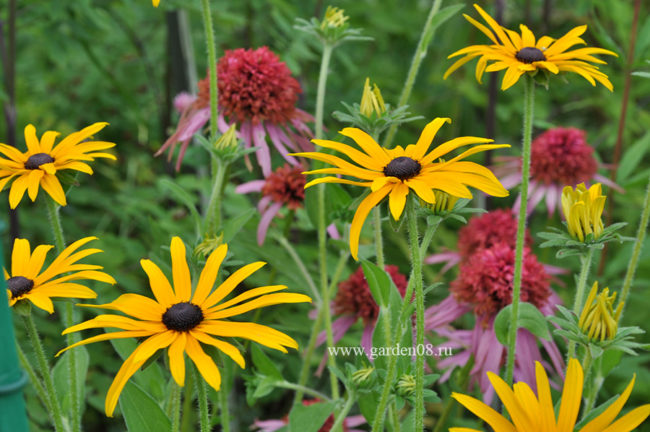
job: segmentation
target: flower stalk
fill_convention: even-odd
[[[648,180],[642,213],[631,258],[626,273],[620,297],[619,298],[619,305],[623,305],[622,307],[623,311],[629,294],[638,264],[641,251],[645,238],[649,220],[650,220],[650,177]],[[620,322],[621,313],[617,321]]]
[[[217,72],[217,62],[213,26],[210,5],[210,0],[202,0],[202,12],[204,28],[205,33],[207,50],[209,70],[209,78],[210,124],[211,137],[215,139],[218,132],[218,95]]]
[[[179,430],[180,426],[181,412],[181,388],[176,382],[172,380],[171,398],[170,402],[171,418],[171,432],[175,432]]]
[[[68,354],[68,366],[69,388],[71,400],[72,412],[72,432],[78,432],[81,430],[81,404],[79,396],[77,378],[77,356],[76,351]],[[60,207],[52,198],[48,197],[45,201],[47,206],[48,216],[57,251],[60,253],[65,249],[65,239],[60,217]],[[70,302],[66,302],[64,306],[63,318],[66,327],[74,326],[74,305]],[[66,337],[66,344],[71,345],[77,341],[77,336],[69,333]]]
[[[428,46],[432,38],[428,37],[434,18],[441,6],[442,0],[434,0],[425,24],[421,33],[420,38],[413,57],[404,86],[397,105],[398,108],[406,105],[409,98],[422,61],[425,58]],[[396,133],[398,124],[393,124],[388,131],[384,145],[388,149]]]
[[[210,432],[211,429],[210,418],[208,399],[207,385],[200,375],[195,366],[193,369],[194,373],[194,377],[196,381],[197,387],[197,395],[199,407],[200,429],[201,432]]]
[[[513,385],[513,379],[518,321],[518,315],[520,299],[523,264],[523,258],[529,186],[530,174],[530,164],[534,110],[534,79],[527,75],[525,80],[524,93],[524,112],[523,129],[521,197],[518,215],[514,272],[512,298],[512,318],[508,333],[508,343],[506,373],[506,381],[509,385]]]
[[[416,210],[415,206],[416,204],[414,199],[409,199],[407,203],[407,219],[409,234],[411,254],[412,275],[411,276],[414,281],[414,285],[416,300],[416,346],[424,346],[424,301],[422,267],[422,261],[420,255],[420,249]],[[415,409],[415,430],[424,430],[423,422],[424,414],[424,353],[418,350],[416,354],[416,370]],[[410,298],[406,297],[405,302]]]
[[[593,257],[594,248],[588,248],[587,252],[581,256],[581,270],[579,276],[574,302],[573,312],[579,317],[583,307],[585,292],[589,271]],[[574,341],[570,341],[568,346],[567,361],[575,356],[576,343]]]
[[[53,382],[50,368],[36,326],[30,313],[22,316],[26,328],[34,351],[36,355],[38,366],[41,371],[41,375],[43,379],[44,387],[48,402],[46,405],[49,409],[55,427],[55,431],[60,432],[64,432],[63,419],[61,408],[58,400]]]

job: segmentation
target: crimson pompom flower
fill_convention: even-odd
[[[491,247],[500,243],[505,243],[513,247],[515,247],[517,226],[515,215],[510,209],[498,209],[483,214],[470,220],[467,225],[460,229],[457,244],[459,253],[462,260],[466,260],[473,254],[477,252]],[[525,244],[530,246],[532,242],[529,230],[526,230]]]
[[[304,187],[306,183],[306,175],[302,173],[303,169],[301,166],[293,166],[287,164],[278,168],[265,179],[261,180],[255,180],[239,185],[236,189],[237,193],[261,192],[262,196],[257,207],[261,215],[261,217],[257,232],[257,239],[259,246],[264,243],[269,226],[273,218],[277,215],[281,208],[286,206],[290,210],[297,210],[303,206],[304,196]]]
[[[586,131],[575,128],[566,128],[558,127],[547,130],[532,141],[528,209],[529,214],[541,201],[545,200],[549,216],[553,215],[556,209],[560,208],[560,199],[564,186],[575,186],[581,183],[600,182],[623,192],[617,185],[607,178],[597,173],[599,165],[594,156],[594,148],[587,143]],[[493,170],[501,176],[504,187],[510,189],[521,183],[521,157],[500,157],[504,164]],[[519,196],[514,207],[518,209],[520,197]]]
[[[309,143],[312,133],[306,123],[313,121],[312,116],[296,107],[296,103],[302,90],[297,80],[291,76],[291,70],[268,48],[264,46],[257,49],[237,49],[227,51],[217,64],[219,104],[219,128],[223,133],[233,124],[237,125],[240,137],[244,142],[246,148],[257,147],[256,156],[265,177],[271,174],[271,152],[266,140],[267,136],[278,152],[292,165],[299,165],[298,160],[289,154],[289,149],[294,152],[311,150],[313,146]],[[209,78],[207,77],[199,82],[198,96],[193,97],[184,93],[177,96],[175,104],[181,115],[177,129],[158,151],[156,156],[169,148],[171,157],[177,143],[181,141],[181,148],[176,167],[178,169],[192,136],[208,122],[210,116],[209,97]]]
[[[488,371],[498,373],[505,360],[506,348],[497,341],[494,326],[494,319],[500,310],[511,303],[515,255],[515,246],[505,243],[498,243],[473,254],[461,265],[458,278],[451,285],[451,294],[439,304],[428,308],[425,314],[425,328],[446,339],[443,346],[455,348],[455,354],[438,362],[438,368],[447,369],[441,380],[446,380],[455,366],[464,366],[473,356],[475,365],[470,372],[471,382],[479,385],[487,403],[492,399],[494,391],[486,375]],[[542,355],[538,346],[538,341],[547,353],[556,372],[561,375],[564,369],[562,356],[555,342],[537,338],[525,328],[518,331],[514,374],[517,380],[535,385],[534,361],[542,361]],[[553,315],[555,307],[560,301],[558,296],[550,289],[549,276],[530,249],[526,246],[524,253],[521,299],[534,305],[546,316]],[[473,330],[456,330],[449,324],[471,310],[477,316]],[[551,370],[551,365],[544,363],[547,368]]]
[[[512,302],[512,283],[514,272],[515,250],[512,245],[501,243],[473,254],[461,268],[458,279],[452,282],[450,290],[458,301],[473,305],[474,314],[485,322],[496,315],[501,309]],[[521,301],[532,303],[540,309],[545,304],[550,295],[549,277],[546,273],[543,266],[529,248],[525,248],[522,275],[522,282]]]
[[[339,283],[337,294],[331,305],[331,312],[339,317],[332,323],[333,343],[337,343],[360,318],[363,322],[364,328],[360,344],[368,355],[371,351],[372,345],[372,337],[379,313],[379,308],[373,297],[364,275],[362,267],[359,267],[349,278]],[[402,298],[405,294],[408,282],[406,277],[400,272],[398,267],[394,265],[387,265],[383,268],[390,275]],[[317,342],[319,346],[326,341],[326,334],[324,330],[318,337]],[[320,366],[319,371],[325,366],[325,356]]]

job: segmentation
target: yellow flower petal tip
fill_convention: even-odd
[[[55,141],[59,134],[55,131],[46,131],[40,139],[36,136],[36,128],[30,124],[25,127],[24,133],[27,150],[22,152],[11,146],[0,144],[0,192],[10,181],[9,204],[12,209],[16,208],[27,191],[30,200],[35,201],[41,187],[57,203],[64,207],[67,203],[64,190],[57,176],[57,171],[70,170],[78,171],[92,175],[93,171],[87,162],[92,161],[96,158],[104,158],[115,159],[114,155],[102,151],[114,147],[114,143],[102,141],[86,141],[109,123],[99,122],[69,135],[55,145]]]
[[[333,176],[319,177],[307,183],[305,188],[324,183],[334,183],[349,184],[369,188],[370,192],[358,205],[351,224],[349,245],[352,257],[358,261],[359,241],[362,227],[371,209],[388,196],[390,213],[396,221],[400,219],[408,196],[412,192],[427,203],[435,203],[435,191],[440,191],[457,198],[473,198],[468,187],[472,187],[494,196],[507,196],[508,192],[489,169],[476,163],[462,160],[476,153],[508,146],[500,144],[485,144],[493,141],[477,137],[461,137],[450,140],[430,149],[438,130],[446,123],[451,123],[451,118],[436,118],[425,126],[417,142],[405,147],[397,146],[393,149],[384,149],[367,133],[357,128],[345,128],[338,133],[355,141],[358,148],[343,143],[326,140],[312,140],[316,145],[342,153],[341,157],[322,152],[299,153],[298,155],[330,164],[335,167],[312,171],[306,174],[327,174],[349,176],[355,180]],[[445,161],[439,160],[454,150],[467,145],[474,145],[460,154]]]
[[[475,72],[476,80],[480,83],[484,72],[496,72],[505,70],[501,89],[506,90],[516,84],[522,75],[529,73],[546,72],[556,75],[560,73],[573,73],[582,77],[595,87],[597,82],[613,92],[613,87],[606,74],[600,71],[594,64],[607,64],[595,55],[612,55],[618,57],[616,53],[602,48],[590,47],[570,49],[575,46],[587,44],[580,37],[587,29],[586,25],[576,27],[557,40],[545,35],[537,39],[529,28],[521,24],[519,33],[501,26],[478,5],[473,5],[488,26],[481,23],[465,13],[464,18],[491,40],[491,45],[471,45],[452,53],[448,58],[461,57],[448,68],[443,77],[444,80],[455,71],[473,59],[478,58]]]
[[[551,396],[549,378],[540,362],[535,362],[537,396],[526,383],[516,383],[512,389],[499,377],[488,371],[488,376],[498,396],[510,415],[508,419],[479,400],[464,394],[452,393],[452,397],[467,409],[487,423],[493,430],[513,432],[548,431],[574,431],[577,420],[582,396],[584,374],[580,362],[573,357],[569,362],[557,416]],[[624,392],[606,409],[591,420],[579,430],[583,432],[629,432],[645,421],[650,414],[650,404],[636,408],[614,422],[614,420],[620,413],[632,390],[636,378],[632,378]],[[452,428],[449,430],[470,431],[473,429]],[[588,413],[583,415],[588,418]]]
[[[54,247],[50,245],[39,245],[32,252],[28,239],[15,239],[11,257],[11,272],[5,270],[5,277],[8,288],[7,292],[10,306],[14,306],[17,302],[24,300],[30,302],[35,306],[50,313],[54,312],[52,298],[78,298],[89,299],[97,297],[97,293],[78,282],[85,280],[93,280],[108,283],[115,283],[114,278],[102,271],[102,266],[79,263],[81,254],[84,257],[103,251],[96,249],[78,250],[88,242],[98,239],[95,237],[87,237],[73,243],[66,248],[45,268],[45,262],[48,252]]]
[[[117,328],[121,331],[104,333],[78,342],[58,352],[57,356],[68,349],[95,342],[113,339],[133,337],[144,339],[123,363],[107,393],[105,408],[107,416],[112,416],[120,395],[127,382],[158,350],[166,348],[172,377],[179,385],[183,385],[185,374],[185,353],[189,356],[208,385],[218,391],[221,383],[220,372],[213,360],[203,349],[203,345],[213,346],[229,357],[241,367],[245,367],[245,360],[237,347],[222,339],[235,337],[248,339],[270,348],[287,353],[286,347],[297,348],[297,342],[286,334],[267,326],[251,322],[236,322],[229,319],[252,310],[278,304],[311,302],[311,298],[303,294],[282,292],[288,288],[283,285],[264,286],[251,289],[225,300],[247,278],[267,263],[261,262],[250,263],[233,272],[217,288],[213,289],[222,263],[227,255],[227,245],[223,244],[213,250],[209,255],[193,291],[186,254],[186,247],[178,236],[171,240],[172,281],[168,279],[157,265],[148,259],[142,259],[140,263],[148,277],[154,299],[137,294],[123,294],[111,303],[85,306],[118,311],[124,315],[104,314],[64,330],[63,334],[95,328]]]

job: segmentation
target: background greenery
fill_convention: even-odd
[[[148,256],[161,265],[169,264],[168,246],[171,235],[181,235],[189,245],[196,245],[192,219],[182,200],[166,185],[171,180],[184,187],[195,204],[202,204],[210,190],[203,150],[193,145],[177,174],[164,157],[153,157],[178,120],[170,102],[180,90],[195,91],[195,82],[206,74],[205,48],[198,1],[166,0],[155,10],[148,0],[82,0],[68,1],[31,0],[18,2],[16,77],[17,143],[23,149],[22,129],[32,122],[40,134],[49,128],[68,133],[100,120],[111,123],[101,134],[102,139],[117,142],[118,162],[96,162],[94,176],[80,175],[80,185],[69,193],[69,205],[61,211],[68,240],[96,234],[105,253],[97,259],[119,283],[114,287],[94,286],[106,302],[125,292],[148,292],[147,282],[138,260]],[[587,44],[611,49],[620,55],[603,68],[616,88],[612,94],[601,86],[594,88],[577,76],[552,81],[552,89],[537,91],[535,135],[554,125],[584,128],[602,163],[611,163],[620,114],[626,57],[634,2],[598,0],[557,1],[503,1],[503,24],[511,27],[522,21],[537,33],[560,35],[579,24],[588,23]],[[518,154],[521,130],[521,85],[490,98],[490,75],[479,86],[473,78],[473,67],[464,67],[444,82],[441,77],[450,63],[445,56],[467,44],[485,42],[484,37],[458,14],[436,31],[410,99],[411,113],[425,117],[450,116],[455,122],[441,132],[441,140],[460,135],[493,136],[498,142],[513,143],[512,154]],[[330,137],[342,126],[328,114],[343,107],[339,101],[358,102],[367,75],[379,85],[386,101],[394,104],[398,99],[412,55],[431,2],[420,0],[357,0],[332,3],[346,10],[353,27],[360,27],[375,41],[346,44],[334,52],[328,84],[325,123]],[[327,4],[321,1],[251,0],[212,2],[219,55],[229,48],[269,46],[288,64],[304,90],[299,106],[313,113],[320,54],[317,46],[293,28],[295,17],[321,16]],[[623,143],[625,151],[617,180],[627,193],[617,194],[612,220],[629,222],[623,234],[635,235],[650,165],[647,158],[650,145],[650,80],[633,75]],[[84,417],[86,431],[123,431],[122,419],[105,419],[102,399],[121,361],[109,343],[90,345],[91,362],[86,390],[91,404]],[[239,263],[266,259],[270,265],[249,281],[264,285],[272,268],[278,270],[277,283],[286,283],[293,291],[307,291],[305,284],[271,236],[262,249],[255,244],[257,213],[231,243],[232,254]],[[625,356],[607,381],[600,400],[621,391],[634,370],[638,377],[629,407],[650,401],[650,353],[635,357]],[[281,417],[290,409],[292,394],[277,390],[248,408],[242,380],[237,380],[238,395],[234,401],[235,417],[243,431],[257,418]],[[649,331],[647,312],[650,308],[650,247],[646,245],[624,320],[625,325],[638,325]],[[308,305],[275,307],[262,311],[264,321],[290,334],[305,346],[309,328]],[[51,243],[43,203],[24,200],[19,209],[20,235],[34,243]],[[619,290],[632,246],[615,244],[610,249],[599,284]],[[650,72],[650,21],[648,4],[642,6],[632,70]],[[313,227],[303,211],[289,236],[305,261],[316,267]],[[387,232],[387,262],[399,265],[404,273],[408,270],[405,231]],[[225,203],[226,217],[240,214],[256,206],[251,197],[235,195],[233,185],[229,186]],[[288,378],[295,381],[301,362],[299,355],[268,354]],[[137,379],[157,396],[165,395],[162,371],[151,368]],[[454,248],[459,225],[446,224],[435,237],[432,251],[444,246]],[[416,139],[426,119],[403,125],[394,143],[411,143]],[[29,412],[36,430],[48,430],[45,414],[30,391]],[[64,346],[59,327],[42,325],[49,353]],[[532,235],[550,225],[559,225],[559,216],[549,221],[541,208],[531,219]],[[542,262],[578,270],[577,257],[556,262],[551,251],[539,251]],[[234,167],[234,184],[262,176],[259,172],[248,172],[242,165]],[[426,300],[428,306],[447,295],[443,288]],[[512,205],[514,197],[487,203],[501,208]],[[441,278],[433,266],[425,274],[428,283]],[[566,287],[554,286],[561,294],[573,288],[571,276],[565,276]],[[2,244],[7,261],[12,240],[5,234]],[[496,2],[482,0],[480,4],[493,13]],[[56,319],[36,311],[41,324]],[[0,4],[0,19],[6,22],[7,4]],[[315,388],[328,388],[324,379],[311,382]],[[0,137],[6,137],[7,123],[0,121]],[[470,1],[461,12],[474,14]],[[339,252],[330,247],[332,266]],[[348,345],[355,345],[360,334],[356,332]],[[345,275],[357,269],[350,261]],[[5,194],[0,207],[9,210]],[[442,6],[463,2],[444,1]],[[0,93],[6,104],[7,92]]]

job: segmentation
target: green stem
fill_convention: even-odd
[[[68,362],[69,392],[70,392],[72,411],[71,416],[72,432],[78,432],[81,430],[81,403],[78,390],[77,375],[77,355],[76,350],[72,350],[67,354]],[[60,206],[52,199],[49,196],[46,201],[48,217],[58,253],[62,253],[65,248],[65,238],[60,217]],[[63,317],[65,326],[70,327],[75,324],[74,313],[74,305],[70,302],[66,302],[64,306]],[[69,346],[74,344],[78,339],[77,334],[69,333],[66,337],[66,342]]]
[[[334,47],[326,43],[323,46],[323,51],[321,61],[317,91],[316,109],[315,118],[315,138],[318,139],[322,138],[323,133],[324,102],[328,70],[332,52]]]
[[[194,368],[195,378],[197,385],[197,395],[199,407],[200,428],[201,432],[209,432],[211,429],[210,420],[210,416],[208,400],[208,394],[207,387],[205,382],[200,375],[195,366]]]
[[[391,416],[393,427],[393,432],[400,432],[401,428],[401,426],[399,412],[395,404],[391,404],[390,406],[389,404],[389,415]]]
[[[322,303],[321,295],[318,290],[311,276],[307,270],[302,260],[299,255],[285,237],[276,236],[276,239],[285,249],[290,256],[293,260],[300,272],[303,276],[308,286],[318,305]]]
[[[407,219],[411,251],[412,273],[416,298],[416,347],[424,346],[424,300],[422,270],[422,261],[420,255],[420,249],[415,199],[410,199],[407,203]],[[423,422],[424,416],[424,353],[419,348],[416,352],[416,377],[415,408],[415,431],[424,430]]]
[[[323,307],[328,348],[333,346],[333,338],[331,312],[329,307],[330,299],[328,287],[327,262],[327,240],[325,206],[325,184],[320,184],[317,191],[318,205],[318,242],[320,273],[320,284],[322,300],[321,309]],[[327,78],[327,74],[333,48],[330,44],[324,43],[318,85],[316,106],[315,133],[316,138],[322,138],[323,118],[325,93]],[[332,398],[338,400],[339,394],[338,381],[335,374],[330,369],[330,382]],[[335,367],[335,356],[328,356],[328,366]]]
[[[383,431],[383,425],[386,408],[390,395],[396,369],[397,357],[393,356],[389,356],[386,374],[386,378],[382,391],[373,422],[372,431]],[[396,325],[395,335],[401,335],[403,331],[403,324],[407,318],[406,315],[410,305],[413,294],[415,277],[412,271],[401,308],[398,322]],[[442,219],[438,219],[437,223],[433,224],[428,227],[422,242],[419,247],[420,251],[426,251]],[[420,256],[424,255],[420,252]]]
[[[50,368],[36,327],[31,314],[22,316],[25,325],[36,356],[45,387],[46,394],[49,401],[50,415],[54,423],[56,432],[64,432],[62,412],[58,400],[53,382]]]
[[[21,365],[28,375],[32,384],[34,387],[39,397],[49,412],[52,410],[48,394],[43,386],[34,369],[19,344],[16,344],[18,357]]]
[[[181,412],[187,414],[181,417],[180,432],[186,432],[195,431],[196,429],[195,425],[196,421],[194,417],[190,414],[193,407],[193,399],[194,375],[190,369],[190,372],[186,375],[184,385],[182,389],[182,403]]]
[[[218,94],[216,50],[215,46],[213,26],[209,0],[202,0],[202,9],[203,21],[205,33],[207,49],[209,74],[209,91],[210,113],[210,126],[211,136],[214,140],[218,131]]]
[[[590,409],[584,410],[582,416],[583,420],[591,411],[591,406],[589,405],[592,398],[595,400],[595,393],[597,393],[597,376],[592,379],[591,372],[593,360],[590,349],[588,347],[585,351],[585,355],[582,362],[582,366],[584,374],[584,387],[585,400]]]
[[[213,178],[214,176],[212,191],[208,202],[206,216],[205,214],[206,226],[206,236],[217,236],[217,231],[221,225],[221,206],[223,187],[227,168],[221,160],[215,158],[214,163]]]
[[[333,425],[330,430],[332,432],[337,432],[341,431],[344,422],[347,415],[350,411],[356,400],[355,393],[354,391],[350,391],[348,395],[346,402],[343,408],[337,416]]]
[[[527,75],[525,80],[524,95],[524,110],[522,156],[522,175],[520,203],[518,217],[512,298],[512,316],[508,334],[508,347],[506,373],[506,381],[511,386],[513,382],[513,378],[518,321],[518,311],[519,307],[522,276],[524,243],[525,236],[530,170],[530,162],[534,107],[534,79]]]
[[[593,249],[589,248],[586,254],[581,257],[581,270],[579,276],[574,302],[573,312],[579,317],[581,313],[583,306],[589,270],[593,259]],[[575,356],[576,343],[570,340],[567,355],[567,362]]]
[[[221,372],[222,374],[222,382],[221,389],[218,393],[219,404],[220,408],[220,422],[223,432],[230,432],[230,420],[229,395],[230,387],[229,389],[230,379],[230,366],[224,356],[220,356],[223,362],[224,366]]]
[[[381,221],[381,210],[379,206],[376,206],[373,211],[374,217],[374,226],[375,240],[376,254],[377,266],[383,270],[385,266],[383,247],[383,243]]]
[[[305,386],[293,383],[286,381],[278,381],[273,384],[274,386],[293,390],[300,391],[305,394],[307,394],[324,401],[331,401],[332,399],[323,393]]]
[[[181,387],[172,379],[171,400],[171,432],[178,432],[180,427],[181,411]]]
[[[318,334],[320,332],[324,316],[322,307],[318,313],[317,317],[313,324],[308,344],[305,353],[299,377],[298,384],[299,388],[296,392],[294,399],[294,405],[299,404],[302,400],[304,392],[302,390],[307,382],[309,375],[311,359],[315,350]]]
[[[650,217],[650,177],[648,181],[642,214],[639,225],[632,255],[626,273],[621,294],[619,298],[619,304],[623,304],[623,310],[625,307],[625,303],[629,295],[632,284],[637,267],[640,255],[643,245]],[[621,320],[623,313],[620,314],[618,322]]]
[[[428,47],[433,35],[430,32],[434,17],[440,8],[442,0],[434,0],[425,25],[421,33],[419,41],[415,51],[401,95],[397,107],[405,106],[409,98],[422,61],[425,58]],[[389,148],[396,133],[398,124],[394,123],[388,131],[384,145],[384,147]]]
[[[317,317],[312,327],[307,348],[304,356],[298,383],[299,386],[303,386],[307,383],[311,362],[311,357],[315,351],[317,339],[321,328],[324,317],[323,308],[319,308]],[[329,292],[331,297],[341,276],[350,253],[345,252],[341,252],[339,260],[335,271],[334,276],[330,282]],[[294,399],[294,404],[300,403],[302,400],[303,394],[302,390],[297,390]]]

